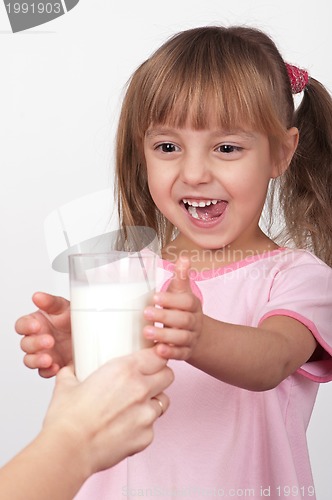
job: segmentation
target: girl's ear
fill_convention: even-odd
[[[287,136],[285,141],[281,148],[279,160],[274,164],[272,178],[276,178],[283,174],[287,170],[298,145],[299,139],[299,131],[295,126],[287,130]]]

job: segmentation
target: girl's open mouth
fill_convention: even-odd
[[[222,200],[214,199],[209,200],[207,199],[203,200],[197,199],[196,200],[190,199],[182,199],[182,203],[189,214],[194,219],[208,222],[216,220],[223,214],[227,206],[227,202]]]

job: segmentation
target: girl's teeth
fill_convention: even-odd
[[[193,218],[198,219],[199,219],[199,217],[196,210],[196,207],[192,206],[189,206],[188,211]]]
[[[187,199],[183,199],[183,203],[188,204],[188,205],[197,208],[195,207],[199,207],[204,208],[205,206],[209,206],[212,204],[214,205],[218,203],[218,200],[214,199],[212,200],[196,202],[196,201],[191,202],[191,201]]]

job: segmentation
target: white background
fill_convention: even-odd
[[[44,236],[44,221],[48,214],[62,205],[110,186],[113,175],[112,158],[115,127],[124,84],[137,66],[169,36],[181,30],[205,24],[247,24],[261,28],[273,37],[286,60],[308,68],[311,74],[332,90],[332,67],[330,60],[332,45],[331,25],[332,9],[330,0],[291,2],[287,0],[270,1],[266,0],[170,0],[163,2],[148,0],[128,0],[124,2],[104,0],[81,0],[75,8],[63,17],[25,32],[12,34],[3,4],[0,5],[0,55],[1,67],[0,90],[0,163],[1,167],[0,188],[1,267],[0,389],[1,399],[0,466],[38,433],[52,391],[53,381],[41,379],[38,374],[24,367],[19,346],[19,336],[14,333],[14,322],[19,316],[32,310],[31,295],[36,289],[53,292],[57,289],[55,273],[51,269]],[[328,426],[332,416],[332,385],[327,385],[321,388],[309,431],[309,442],[318,500],[331,499],[330,479],[332,466],[328,453],[332,446],[332,434]],[[84,230],[85,216],[78,213],[78,227]]]

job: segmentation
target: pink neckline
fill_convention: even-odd
[[[241,268],[251,264],[260,260],[275,256],[287,250],[287,247],[281,247],[274,250],[264,252],[260,254],[256,254],[245,258],[241,260],[225,265],[215,269],[209,269],[201,271],[193,272],[191,277],[196,281],[200,281],[208,279],[231,272],[235,271]],[[174,263],[160,258],[161,262],[161,267],[171,272],[174,272]]]

